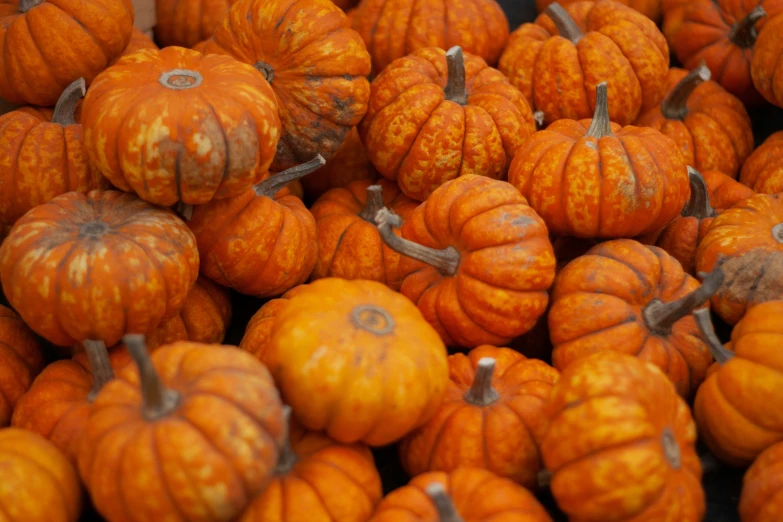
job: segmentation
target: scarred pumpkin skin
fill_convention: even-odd
[[[130,40],[134,17],[132,2],[125,0],[69,0],[54,2],[43,0],[1,0],[0,5],[0,71],[0,98],[14,104],[29,104],[43,106],[53,106],[66,86],[83,77],[88,84],[118,56],[124,51]]]
[[[549,424],[540,446],[545,466],[552,474],[550,488],[558,505],[572,520],[597,521],[607,520],[643,522],[670,520],[697,522],[704,518],[705,500],[701,482],[702,468],[695,450],[696,428],[687,405],[664,374],[656,366],[631,356],[615,352],[601,352],[577,361],[563,371],[551,394],[544,413]]]
[[[310,200],[314,200],[333,188],[343,187],[356,180],[374,180],[379,176],[367,157],[366,151],[355,126],[347,135],[345,139],[332,158],[328,160],[322,168],[307,177],[303,178],[302,183],[306,197]]]
[[[44,359],[37,339],[31,330],[21,319],[18,315],[8,308],[0,305],[0,428],[8,425],[19,400],[30,387],[35,377],[44,367]]]
[[[172,46],[191,47],[198,43],[211,37],[215,29],[221,21],[228,13],[231,6],[237,0],[199,0],[195,1],[181,0],[157,0],[156,5],[156,15],[155,38],[164,47]]]
[[[780,489],[781,471],[783,464],[783,442],[771,446],[758,456],[744,475],[742,490],[739,503],[739,511],[742,522],[776,522],[783,511],[783,496]]]
[[[82,493],[78,474],[72,464],[53,445],[38,434],[15,428],[0,429],[0,466],[3,470],[3,487],[0,491],[0,509],[4,514],[3,520],[7,522],[78,522],[82,508]]]
[[[509,478],[529,489],[537,488],[537,474],[542,467],[538,444],[546,426],[541,420],[542,407],[559,375],[556,370],[542,361],[527,358],[514,350],[484,345],[471,350],[467,355],[459,353],[449,356],[450,382],[440,408],[428,422],[404,438],[400,447],[400,459],[407,473],[414,476],[430,471],[452,471],[460,467],[484,468],[499,476]],[[479,362],[487,358],[494,363],[488,387],[473,392],[478,373],[485,374]]]
[[[661,0],[615,0],[634,9],[653,21],[657,23],[660,19],[661,13]],[[536,6],[539,13],[543,12],[554,0],[536,0]],[[557,0],[559,4],[565,7],[580,0]]]
[[[9,302],[38,334],[59,346],[69,346],[87,339],[101,340],[108,346],[114,346],[126,332],[150,333],[164,321],[178,314],[198,274],[199,259],[195,238],[182,221],[171,211],[150,205],[133,195],[116,191],[93,191],[86,194],[72,192],[56,197],[48,203],[36,207],[19,220],[0,249],[0,279]]]
[[[282,133],[272,167],[272,171],[282,171],[320,154],[327,160],[333,156],[351,129],[358,124],[366,112],[370,91],[368,77],[371,67],[370,58],[359,34],[352,30],[345,14],[329,0],[238,0],[216,29],[213,37],[200,46],[200,51],[206,53],[228,54],[241,61],[253,65],[262,72],[277,96],[282,127]]]
[[[764,24],[764,29],[760,31],[754,47],[751,62],[751,77],[754,85],[760,94],[769,102],[779,107],[783,107],[783,80],[781,80],[780,63],[780,58],[783,53],[783,45],[780,41],[780,35],[783,28],[783,17],[779,13]]]
[[[767,194],[774,194],[783,191],[783,131],[779,131],[769,136],[750,156],[743,166],[739,178],[741,182],[757,192]]]
[[[258,71],[229,57],[203,56],[197,52],[177,47],[160,50],[143,50],[126,57],[99,75],[84,98],[82,120],[85,130],[85,145],[91,161],[119,189],[136,193],[143,199],[157,205],[169,206],[179,202],[195,205],[240,194],[259,180],[271,164],[281,132],[274,93]],[[233,93],[231,99],[224,96],[227,89]]]
[[[512,33],[498,67],[525,96],[535,111],[543,111],[545,125],[560,119],[581,119],[591,117],[596,105],[595,89],[600,82],[608,81],[609,97],[609,114],[612,121],[622,125],[631,124],[639,114],[658,105],[666,94],[666,72],[669,66],[669,49],[664,37],[653,22],[640,13],[620,3],[609,0],[598,0],[594,2],[574,2],[564,7],[584,36],[575,35],[576,44],[565,35],[561,36],[551,18],[546,14],[541,14],[534,23],[524,24]]]

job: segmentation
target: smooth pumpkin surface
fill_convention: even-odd
[[[739,178],[741,182],[757,192],[767,194],[774,194],[783,191],[783,131],[778,131],[769,136],[761,145],[754,150],[743,166]]]
[[[780,35],[783,28],[783,16],[778,15],[771,18],[760,32],[754,46],[750,69],[753,84],[761,95],[769,102],[779,107],[783,106],[783,81],[779,72],[781,53],[783,53],[783,45],[780,41]]]
[[[360,138],[356,126],[346,136],[342,144],[322,168],[302,180],[304,191],[307,198],[314,200],[329,190],[334,188],[343,187],[356,180],[374,180],[379,176],[367,157],[366,151]]]
[[[191,48],[196,44],[211,37],[215,29],[221,21],[228,13],[231,6],[237,0],[198,0],[194,1],[182,0],[160,0],[155,2],[156,12],[155,38],[163,47],[174,46],[187,47]]]
[[[6,427],[11,420],[12,414],[19,400],[30,387],[35,377],[44,368],[44,358],[37,339],[34,334],[18,315],[8,308],[0,305],[0,427]]]
[[[661,0],[615,0],[628,6],[641,13],[656,23],[660,20],[661,14]],[[536,6],[539,13],[544,12],[547,7],[556,0],[536,0]],[[557,0],[559,4],[565,7],[570,4],[582,0]]]
[[[780,482],[783,475],[783,442],[771,446],[758,456],[745,474],[743,480],[742,492],[740,497],[739,510],[742,522],[775,522],[783,511],[783,491],[780,487]]]

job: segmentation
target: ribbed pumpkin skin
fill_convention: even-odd
[[[660,19],[661,15],[661,0],[614,0],[630,7],[644,15],[648,18],[657,23]],[[539,13],[543,12],[554,0],[536,0],[536,6]],[[560,5],[565,7],[580,0],[556,0]]]
[[[771,446],[758,456],[745,474],[740,498],[739,511],[742,522],[776,522],[783,511],[783,490],[779,487],[783,470],[783,442]]]
[[[751,75],[754,86],[767,101],[779,107],[783,107],[783,73],[780,59],[783,52],[783,45],[780,40],[780,35],[783,30],[783,17],[779,13],[764,24],[764,29],[760,32],[753,49],[753,54],[751,62]]]
[[[155,38],[163,47],[176,46],[192,48],[196,44],[211,37],[215,29],[221,21],[228,13],[231,6],[237,0],[158,0],[156,4],[156,15]]]
[[[155,50],[160,49],[151,38],[134,26],[131,35],[130,41],[125,49],[112,63],[112,65],[120,59],[137,51],[144,49],[151,49]]]
[[[21,319],[18,315],[8,308],[0,305],[0,428],[8,425],[18,401],[29,388],[35,377],[44,366],[45,362],[37,339],[31,330]]]
[[[129,0],[68,0],[53,2],[43,1],[25,13],[20,14],[18,0],[1,0],[0,5],[0,72],[0,98],[15,104],[29,104],[43,106],[53,106],[66,86],[82,77],[88,84],[118,56],[124,51],[130,40],[134,17],[133,6]]]
[[[750,156],[743,166],[739,178],[741,182],[757,192],[767,194],[774,194],[783,191],[783,131],[779,131],[769,136]]]

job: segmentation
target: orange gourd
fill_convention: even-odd
[[[377,173],[367,157],[366,151],[356,128],[354,126],[346,136],[342,144],[321,169],[303,179],[302,183],[305,195],[310,200],[315,200],[330,189],[343,187],[356,180],[374,180],[378,177]]]
[[[780,78],[779,65],[783,46],[780,42],[780,35],[783,28],[783,9],[778,14],[765,23],[763,29],[758,33],[758,37],[754,45],[750,67],[750,71],[753,84],[760,94],[769,102],[779,107],[783,107],[783,82]]]
[[[759,455],[744,475],[742,490],[739,503],[739,511],[742,522],[776,522],[783,511],[783,497],[780,486],[781,476],[781,469],[783,469],[783,442],[771,446]]]
[[[228,13],[230,8],[237,0],[155,0],[156,14],[155,38],[164,47],[172,46],[191,47],[198,43],[211,37],[215,29],[221,21]]]
[[[740,181],[755,191],[764,194],[772,194],[783,192],[783,131],[778,131],[769,136],[760,146],[756,148],[744,164],[740,174]]]
[[[143,49],[151,49],[155,50],[159,49],[153,40],[146,34],[134,26],[131,33],[131,37],[129,42],[125,49],[111,64],[112,65],[124,57]]]
[[[661,11],[661,0],[615,0],[630,7],[644,15],[648,18],[657,23],[660,19]],[[536,7],[539,13],[544,12],[548,6],[554,2],[554,0],[536,0]],[[568,5],[583,0],[559,0],[558,3],[566,8]]]
[[[44,368],[44,359],[37,339],[33,333],[17,314],[0,304],[0,428],[7,426],[11,420],[12,414],[19,400],[30,387],[35,377]]]

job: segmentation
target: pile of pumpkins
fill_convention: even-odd
[[[756,148],[747,109],[783,104],[783,0],[537,0],[540,16],[509,34],[508,21],[495,0],[348,0],[157,0],[156,42],[134,29],[130,0],[3,0],[0,11],[0,98],[22,107],[0,117],[0,280],[9,308],[0,308],[0,521],[76,522],[86,501],[107,521],[374,522],[550,521],[534,494],[548,488],[561,510],[573,521],[700,521],[706,516],[698,440],[724,465],[748,467],[738,508],[743,522],[780,521],[783,499],[783,130]],[[395,444],[411,483],[385,495],[370,449]],[[222,345],[232,314],[232,292],[267,300],[250,320],[239,347]],[[724,346],[712,321],[731,334]],[[685,68],[670,69],[670,51]]]

